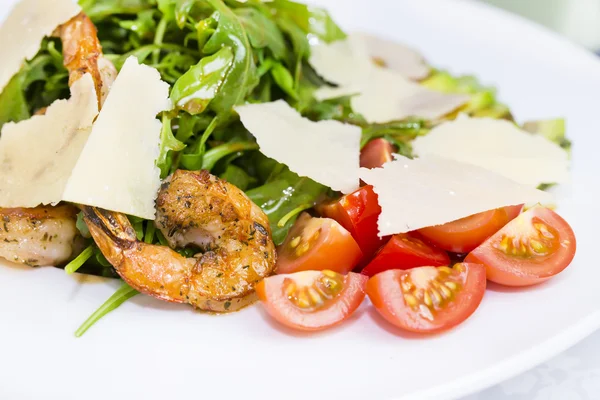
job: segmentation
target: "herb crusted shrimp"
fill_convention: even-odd
[[[187,258],[166,246],[148,244],[138,240],[134,231],[126,216],[90,207],[84,207],[84,219],[97,245],[122,278],[132,287],[142,292],[167,301],[190,304],[199,309],[216,312],[235,311],[255,301],[254,285],[273,272],[276,260],[275,246],[272,240],[267,216],[239,188],[204,171],[188,171],[178,170],[162,185],[157,201],[157,225],[172,247],[197,246],[200,250],[193,258]]]

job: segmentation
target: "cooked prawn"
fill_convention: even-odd
[[[0,209],[0,257],[8,260],[33,266],[48,265],[60,265],[76,256],[81,249],[78,245],[83,241],[76,228],[76,220],[77,210],[74,206],[60,205],[56,207],[46,206],[27,208]],[[90,73],[94,81],[100,105],[116,76],[116,70],[110,61],[103,58],[100,44],[94,24],[85,14],[81,13],[59,27],[56,32],[62,40],[64,63],[69,73],[69,86],[86,73]],[[35,114],[43,114],[45,110],[41,109]]]
[[[103,82],[98,65],[98,61],[102,54],[102,50],[100,42],[97,35],[97,30],[95,26],[88,16],[82,12],[58,28],[58,36],[60,36],[63,46],[63,62],[69,73],[69,87],[85,74],[88,73],[92,76],[95,86],[99,104],[101,104]]]
[[[73,206],[64,204],[55,207],[45,206],[30,209],[22,208],[11,208],[0,209],[0,257],[19,263],[35,266],[59,265],[69,260],[82,250],[83,239],[79,234],[75,223],[78,210]]]
[[[204,171],[199,172],[178,170],[162,184],[157,201],[157,217],[156,224],[172,247],[197,246],[201,251],[192,258],[187,258],[166,246],[148,244],[137,240],[135,232],[126,216],[90,207],[83,207],[85,221],[97,245],[122,278],[134,288],[142,292],[167,301],[190,304],[199,309],[218,312],[235,311],[255,301],[254,285],[273,272],[276,260],[275,246],[272,240],[267,216],[239,188]]]

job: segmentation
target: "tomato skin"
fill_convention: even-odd
[[[453,274],[457,274],[465,281],[451,301],[439,310],[435,310],[431,318],[426,318],[423,313],[410,307],[405,300],[405,296],[401,288],[401,278],[411,274],[419,273],[434,267],[422,267],[409,270],[387,270],[371,278],[367,284],[367,293],[372,303],[382,317],[395,326],[404,330],[417,333],[434,333],[448,330],[461,323],[474,313],[481,302],[486,288],[485,267],[478,264],[459,263],[453,269]],[[460,272],[456,271],[458,267]]]
[[[523,205],[509,206],[476,214],[454,221],[445,224],[419,229],[418,233],[434,245],[445,250],[457,253],[467,253],[474,249],[512,220],[521,212]]]
[[[277,248],[278,257],[275,271],[279,274],[288,274],[308,270],[330,270],[343,274],[352,270],[362,258],[362,253],[358,245],[349,232],[333,219],[312,217],[307,213],[303,213],[298,219],[288,234],[285,241]],[[295,247],[291,246],[296,239]],[[316,239],[311,240],[316,233]],[[305,251],[303,246],[308,247]]]
[[[304,281],[316,278],[316,274],[322,274],[317,271],[303,271],[295,274],[276,275],[266,278],[256,285],[256,291],[258,296],[269,315],[282,324],[291,328],[304,331],[317,331],[326,329],[339,324],[351,316],[354,311],[358,308],[364,299],[366,286],[368,278],[363,275],[351,272],[345,276],[339,275],[343,282],[344,287],[341,292],[332,299],[326,302],[324,306],[315,310],[305,310],[292,303],[285,291],[286,278],[293,281]]]
[[[476,262],[485,265],[488,280],[502,285],[519,287],[533,285],[541,283],[561,272],[570,264],[574,257],[576,250],[576,238],[572,229],[566,221],[552,210],[542,207],[534,207],[516,218],[474,250],[466,257],[465,262]],[[550,252],[544,255],[531,253],[525,256],[509,254],[501,249],[503,237],[518,237],[526,242],[532,238],[537,241],[540,237],[534,229],[534,224],[541,224],[548,227],[549,234],[555,236],[548,241],[551,247]],[[525,248],[529,248],[529,243]]]
[[[373,259],[361,272],[363,275],[372,276],[389,269],[408,269],[425,266],[445,266],[450,264],[450,258],[446,252],[429,245],[417,238],[409,234],[399,234],[391,237],[391,239],[378,251]]]
[[[392,155],[394,151],[394,147],[388,140],[381,138],[377,138],[368,142],[361,151],[360,156],[360,166],[364,168],[376,168],[380,167],[384,164],[393,160]]]
[[[358,244],[363,253],[363,260],[370,260],[373,255],[381,246],[385,241],[378,236],[378,227],[377,223],[378,217],[381,212],[381,208],[378,203],[378,198],[371,185],[367,185],[350,194],[346,195],[334,202],[321,205],[317,207],[317,211],[322,215],[334,219],[349,231]]]

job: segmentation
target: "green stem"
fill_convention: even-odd
[[[147,224],[144,240],[145,243],[152,244],[154,240],[155,233],[155,229],[156,229],[153,221],[148,221]]]
[[[277,225],[279,228],[283,228],[288,222],[289,220],[295,216],[303,211],[312,207],[312,205],[310,204],[302,204],[289,212],[285,215],[278,221]]]
[[[86,249],[81,252],[76,258],[66,265],[65,272],[70,275],[77,271],[87,260],[91,258],[94,252],[94,245],[89,245]]]
[[[230,143],[227,143],[213,148],[206,152],[202,160],[202,165],[201,169],[210,171],[214,167],[218,160],[228,155],[239,152],[243,151],[252,150],[256,150],[260,147],[255,143],[249,142],[234,142]]]
[[[158,46],[162,45],[167,26],[168,22],[166,18],[163,16],[158,24],[154,40],[154,45]],[[161,50],[157,49],[153,51],[152,60],[153,58],[153,64],[157,64],[159,60],[160,52]]]
[[[140,293],[125,283],[123,283],[121,287],[103,304],[79,327],[75,333],[75,337],[80,337],[93,325],[106,315],[117,308],[126,301]]]
[[[213,132],[216,127],[217,127],[218,122],[218,118],[216,115],[203,133],[200,140],[199,145],[199,153],[202,159],[204,157],[205,149],[205,145],[208,139]]]

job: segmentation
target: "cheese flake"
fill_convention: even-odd
[[[374,35],[363,33],[357,33],[353,35],[361,36],[364,38],[369,56],[377,62],[381,62],[385,67],[397,72],[406,78],[412,80],[419,80],[428,76],[430,72],[430,68],[426,63],[422,55],[415,50],[401,43],[390,40]]]
[[[85,74],[72,85],[70,99],[56,101],[48,107],[44,115],[37,115],[28,120],[17,123],[8,123],[4,125],[0,139],[0,207],[34,207],[40,204],[55,204],[62,200],[62,195],[68,179],[89,136],[94,119],[98,113],[97,99],[93,80],[90,74]]]
[[[320,100],[344,96],[352,96],[351,103],[353,110],[361,114],[369,123],[382,123],[414,116],[429,119],[437,119],[455,110],[469,101],[470,96],[463,94],[450,94],[434,91],[409,80],[393,69],[380,67],[370,57],[366,35],[350,35],[348,38],[328,44],[320,43],[311,48],[310,63],[318,74],[328,81],[338,86],[336,87],[321,87],[315,93],[315,97]]]
[[[519,128],[509,121],[486,118],[471,118],[462,115],[457,120],[444,123],[433,129],[427,135],[416,138],[412,144],[415,155],[423,156],[428,155],[435,155],[450,159],[475,165],[497,173],[522,184],[537,186],[543,183],[561,183],[567,181],[569,176],[569,160],[567,152],[558,145],[540,135],[531,134]]]
[[[255,137],[263,154],[287,165],[293,172],[310,178],[337,191],[350,193],[359,187],[359,160],[361,131],[359,127],[331,120],[314,122],[304,118],[283,100],[268,103],[243,105],[235,107],[243,124]]]
[[[156,118],[157,114],[170,108],[169,85],[161,80],[159,72],[153,68],[138,64],[136,57],[129,57],[125,63],[113,85],[66,187],[63,199],[69,201],[104,208],[110,210],[153,220],[155,216],[155,199],[160,186],[160,171],[155,164],[159,151],[161,124]]]
[[[379,237],[412,231],[421,228],[443,224],[478,213],[506,206],[528,203],[550,203],[553,197],[549,194],[526,185],[520,184],[502,176],[476,166],[434,156],[427,156],[412,160],[401,156],[396,156],[396,160],[385,164],[382,168],[369,169],[361,168],[360,178],[373,187],[382,208],[378,221]]]
[[[51,35],[56,28],[81,12],[81,8],[73,0],[21,0],[12,10],[0,28],[0,92],[2,91],[13,75],[19,71],[25,60],[30,59],[39,51],[41,42],[44,37]]]

